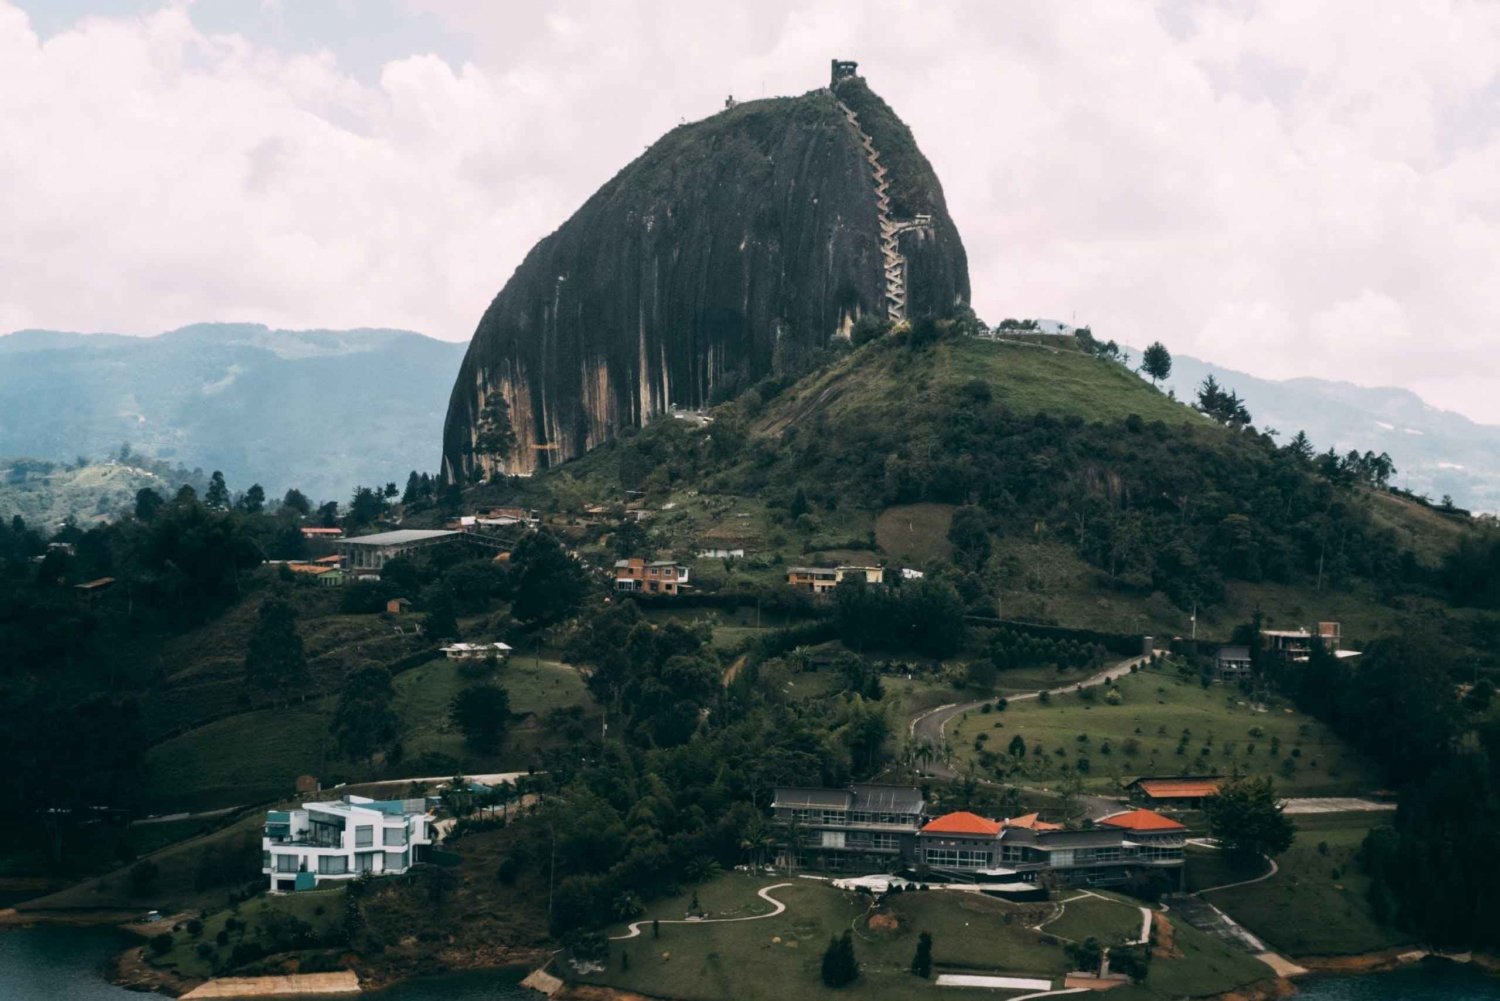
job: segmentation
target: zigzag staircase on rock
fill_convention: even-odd
[[[906,283],[906,259],[900,250],[899,235],[905,231],[929,227],[931,223],[931,216],[923,213],[910,220],[892,220],[890,212],[888,169],[880,162],[880,154],[870,135],[863,130],[856,113],[842,101],[837,101],[838,106],[858,135],[874,180],[881,240],[887,316],[893,323],[906,319],[907,296]]]

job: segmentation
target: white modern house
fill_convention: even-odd
[[[304,803],[301,810],[268,811],[264,830],[262,867],[272,893],[311,889],[325,881],[353,879],[367,874],[386,875],[403,873],[420,860],[434,839],[433,816],[424,799],[379,801],[351,795],[336,801]]]

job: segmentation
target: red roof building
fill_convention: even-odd
[[[1161,833],[1186,831],[1185,825],[1148,809],[1137,809],[1101,818],[1097,823],[1102,826],[1112,827],[1142,833]]]
[[[1039,813],[1034,812],[1014,818],[1008,818],[1001,822],[1003,827],[1042,831],[1055,831],[1064,830],[1063,825],[1039,821]]]
[[[926,824],[920,831],[924,834],[945,834],[969,836],[994,837],[1001,831],[1002,825],[998,822],[984,818],[966,811],[960,811],[943,815]]]

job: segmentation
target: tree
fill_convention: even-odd
[[[1270,778],[1261,777],[1234,780],[1221,787],[1217,794],[1204,801],[1203,810],[1213,836],[1219,840],[1222,849],[1235,864],[1245,865],[1263,857],[1272,857],[1286,851],[1295,838],[1295,826],[1283,813]]]
[[[479,751],[490,752],[497,749],[509,724],[510,708],[509,696],[505,689],[492,684],[481,684],[464,689],[451,701],[449,717],[463,734],[467,744]]]
[[[345,681],[332,721],[332,731],[341,753],[352,760],[367,761],[380,751],[393,746],[398,739],[400,730],[399,719],[392,707],[394,693],[390,674],[384,667],[369,665],[354,671]]]
[[[272,595],[261,604],[256,626],[247,645],[245,668],[247,679],[252,685],[272,693],[286,692],[307,680],[308,674],[302,640],[296,629],[296,610],[284,598]]]
[[[911,964],[911,972],[924,979],[930,978],[933,966],[932,951],[932,935],[924,930],[920,934],[915,954]]]
[[[287,490],[282,500],[282,506],[291,510],[306,518],[311,511],[311,504],[308,498],[298,489],[292,488]]]
[[[204,503],[207,507],[217,510],[227,510],[230,506],[230,495],[223,473],[217,470],[212,473],[209,487],[204,496]]]
[[[1285,448],[1288,453],[1305,462],[1311,460],[1315,453],[1315,448],[1305,431],[1299,430],[1295,436],[1290,440]]]
[[[424,600],[427,613],[423,628],[425,636],[430,640],[457,639],[460,633],[456,618],[453,600],[448,590],[440,585],[434,585],[428,592]]]
[[[1065,949],[1066,954],[1072,961],[1076,970],[1091,972],[1096,972],[1100,969],[1103,958],[1103,949],[1097,938],[1090,936],[1081,943],[1077,942],[1068,943]]]
[[[512,552],[511,563],[514,573],[516,599],[512,610],[517,619],[527,624],[548,624],[566,618],[577,610],[587,589],[587,579],[578,561],[571,556],[555,538],[544,532],[534,532],[523,537]]]
[[[500,467],[510,458],[516,447],[516,438],[512,424],[508,403],[501,394],[495,394],[482,408],[475,429],[474,451],[476,455],[489,458],[495,466]]]
[[[821,975],[823,983],[830,988],[840,988],[853,983],[859,977],[859,969],[854,950],[851,931],[846,929],[841,937],[832,938],[822,958]]]
[[[1153,384],[1168,377],[1172,369],[1172,358],[1169,351],[1160,341],[1151,344],[1145,351],[1142,357],[1142,369],[1152,378]]]
[[[401,496],[400,501],[403,506],[411,505],[421,500],[423,495],[422,482],[417,471],[411,470],[404,490]]]
[[[165,503],[161,495],[151,488],[141,488],[137,493],[135,499],[135,517],[142,522],[150,522]]]
[[[328,501],[318,507],[317,511],[319,524],[323,527],[337,527],[339,519],[339,504],[335,501]]]
[[[1012,738],[1008,746],[1008,753],[1018,760],[1024,759],[1026,755],[1027,751],[1025,740],[1021,734],[1017,733]]]
[[[991,548],[987,519],[982,508],[967,505],[957,509],[954,513],[947,536],[953,548],[953,559],[955,564],[964,570],[975,571],[982,569],[989,557]]]
[[[248,514],[258,514],[263,511],[266,497],[264,489],[260,484],[254,483],[240,500],[240,508]]]
[[[347,519],[352,526],[361,526],[368,525],[384,515],[386,504],[382,491],[378,488],[358,487],[352,497]]]

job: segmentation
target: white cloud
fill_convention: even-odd
[[[666,128],[716,111],[725,97],[799,92],[822,84],[830,56],[855,57],[934,160],[967,246],[980,315],[1076,318],[1121,341],[1164,340],[1172,349],[1269,376],[1315,374],[1418,389],[1436,404],[1500,423],[1495,354],[1500,288],[1490,275],[1500,254],[1500,147],[1496,108],[1500,7],[1475,3],[1264,2],[1217,5],[828,3],[577,2],[562,6],[407,0],[414,17],[437,18],[467,42],[466,61],[420,50],[386,63],[378,76],[351,74],[337,48],[295,56],[196,24],[192,6],[169,5],[144,18],[88,19],[41,42],[16,7],[0,6],[0,329],[34,326],[149,332],[200,319],[252,319],[285,326],[384,324],[462,339],[528,248]]]

